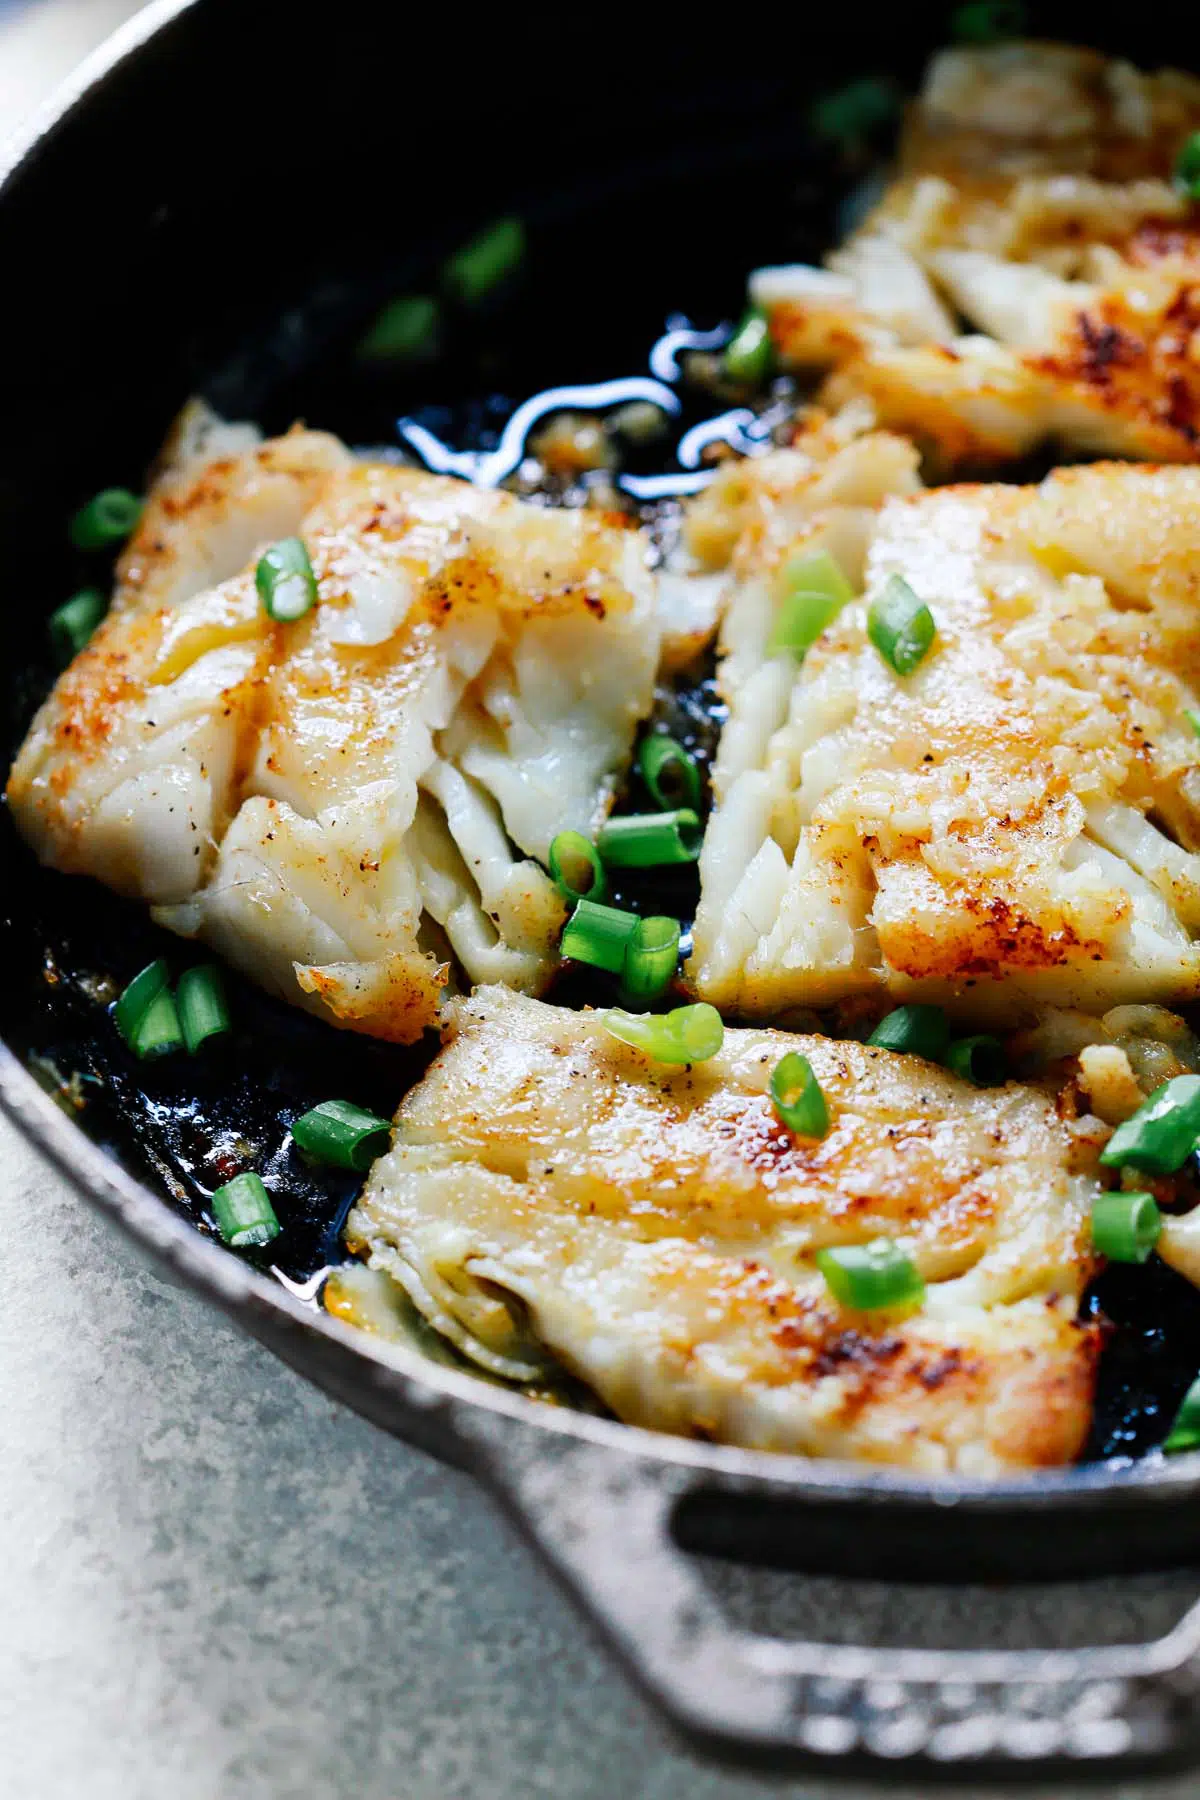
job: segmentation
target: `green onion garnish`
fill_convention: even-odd
[[[255,584],[265,610],[272,619],[288,622],[296,621],[309,611],[317,599],[317,582],[306,546],[299,537],[290,537],[279,541],[266,550],[257,563],[255,574]]]
[[[639,918],[626,944],[621,983],[622,997],[636,1004],[648,1004],[658,998],[669,986],[676,972],[681,929],[678,920],[658,915]]]
[[[950,22],[952,35],[959,43],[981,45],[1000,42],[1021,36],[1026,28],[1026,10],[1019,0],[972,0],[952,13]]]
[[[1174,169],[1174,178],[1177,186],[1192,200],[1200,199],[1200,131],[1191,134],[1183,143],[1178,153]]]
[[[133,1031],[130,1046],[138,1058],[145,1061],[156,1060],[184,1048],[184,1037],[175,1000],[169,989],[163,988],[149,1004]]]
[[[835,559],[825,550],[811,555],[789,559],[781,573],[782,598],[778,607],[767,647],[768,656],[790,651],[800,659],[853,596],[853,590]]]
[[[391,1128],[388,1121],[345,1101],[331,1100],[320,1104],[296,1120],[291,1127],[291,1136],[302,1153],[314,1162],[364,1173],[389,1146]]]
[[[924,659],[936,636],[936,625],[931,611],[901,575],[892,575],[881,592],[872,602],[869,610],[867,628],[870,641],[899,676],[906,676]]]
[[[1185,709],[1184,715],[1196,736],[1200,738],[1200,711],[1193,709]]]
[[[638,923],[638,915],[582,898],[562,931],[561,952],[563,957],[619,974],[623,971],[627,944]]]
[[[890,81],[876,77],[865,77],[821,98],[812,109],[811,118],[813,129],[820,135],[844,144],[857,142],[892,121],[900,105],[898,91]]]
[[[175,996],[184,1042],[189,1053],[196,1054],[206,1042],[215,1037],[226,1035],[232,1028],[224,992],[223,980],[220,970],[210,964],[187,970],[180,978]]]
[[[690,753],[668,734],[656,733],[643,739],[639,752],[639,767],[642,778],[656,804],[665,811],[683,806],[698,812],[701,803],[702,785],[699,768]]]
[[[69,537],[74,546],[82,550],[100,550],[124,541],[134,529],[141,515],[143,503],[139,497],[124,488],[111,488],[100,491],[76,513],[69,524]]]
[[[724,372],[731,381],[747,385],[761,385],[769,376],[773,362],[773,350],[767,318],[760,310],[751,308],[744,316],[734,335],[725,348],[723,359]]]
[[[526,229],[519,218],[508,217],[497,221],[465,245],[446,262],[443,269],[443,282],[448,293],[459,302],[470,305],[478,302],[515,272],[526,254]]]
[[[550,874],[563,898],[569,901],[584,899],[600,901],[607,889],[603,866],[595,846],[580,832],[571,829],[557,833],[550,846],[548,861]]]
[[[237,1176],[214,1192],[211,1203],[213,1214],[221,1236],[226,1243],[236,1248],[266,1245],[278,1235],[281,1228],[269,1195],[259,1175],[251,1171]]]
[[[1166,1454],[1177,1454],[1200,1448],[1200,1376],[1189,1387],[1177,1412],[1169,1432],[1161,1447]]]
[[[880,1237],[864,1245],[835,1247],[818,1251],[815,1261],[830,1291],[840,1305],[860,1312],[916,1303],[923,1297],[924,1283],[916,1265],[891,1238]]]
[[[819,1139],[827,1135],[830,1123],[827,1103],[808,1059],[798,1052],[789,1052],[777,1064],[770,1077],[770,1092],[775,1111],[784,1124],[799,1135]]]
[[[398,297],[384,306],[358,344],[356,354],[360,360],[370,362],[407,362],[431,355],[436,347],[438,320],[438,303],[430,296],[409,296]]]
[[[114,1009],[114,1021],[121,1036],[130,1047],[134,1047],[136,1032],[152,1002],[168,987],[169,973],[165,960],[158,958],[142,969],[121,993]]]
[[[606,867],[651,868],[696,861],[699,854],[702,835],[698,815],[689,808],[675,811],[621,816],[609,819],[601,828],[597,840],[597,847]]]
[[[1116,1129],[1100,1157],[1101,1164],[1111,1167],[1126,1165],[1151,1174],[1169,1174],[1181,1168],[1200,1135],[1200,1075],[1186,1075],[1174,1078],[1161,1085],[1133,1115]]]
[[[951,1041],[944,1054],[945,1065],[954,1073],[980,1087],[989,1087],[1003,1084],[1007,1077],[1007,1065],[1003,1047],[996,1037],[981,1034]]]
[[[57,660],[64,667],[84,648],[107,611],[107,603],[102,593],[95,589],[84,589],[77,593],[49,616],[48,629],[51,646]]]
[[[613,1009],[599,1015],[600,1022],[609,1033],[660,1062],[671,1064],[690,1064],[706,1061],[717,1054],[723,1044],[724,1028],[720,1015],[714,1007],[705,1002],[677,1008],[665,1014],[635,1014]]]
[[[916,1055],[934,1062],[943,1061],[950,1043],[950,1028],[945,1012],[940,1006],[928,1004],[912,1004],[899,1007],[888,1013],[867,1039],[868,1044],[895,1052]]]
[[[1162,1228],[1162,1216],[1154,1197],[1146,1192],[1115,1191],[1099,1194],[1093,1205],[1091,1220],[1092,1241],[1095,1249],[1111,1261],[1138,1264],[1145,1262],[1157,1244]]]

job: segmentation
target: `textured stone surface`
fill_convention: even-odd
[[[764,1794],[868,1800],[875,1788],[761,1780],[704,1767],[669,1740],[472,1482],[390,1441],[314,1391],[198,1301],[151,1274],[0,1121],[0,1395],[0,1792],[6,1800],[503,1800],[751,1800]],[[983,1593],[923,1603],[917,1636],[951,1643],[980,1628],[991,1642],[1109,1640],[1171,1623],[1180,1583],[1166,1580],[1025,1599]],[[912,1624],[913,1595],[721,1570],[716,1586],[741,1624],[901,1641]],[[0,0],[0,131],[131,7],[126,0]],[[1121,1800],[1193,1796],[1194,1780],[1107,1790]]]

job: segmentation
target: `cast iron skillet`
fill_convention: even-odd
[[[818,249],[755,235],[782,158],[795,156],[803,96],[873,69],[911,80],[945,27],[942,8],[863,8],[786,28],[767,18],[708,37],[648,16],[568,27],[560,16],[461,16],[450,33],[429,11],[346,0],[326,12],[236,0],[157,0],[84,66],[13,150],[0,184],[0,544],[11,737],[45,674],[42,621],[73,575],[61,549],[64,512],[105,481],[135,482],[181,399],[207,380],[230,407],[278,426],[308,342],[383,270],[396,283],[490,217],[518,207],[560,251],[555,305],[539,314],[548,371],[564,380],[615,372],[588,344],[592,324],[677,275],[676,305],[705,268],[727,269],[721,306],[732,307],[750,257]],[[1,843],[0,1101],[45,1154],[148,1252],[309,1376],[387,1429],[474,1472],[512,1514],[670,1718],[712,1750],[778,1765],[803,1756],[940,1769],[1102,1767],[1186,1755],[1200,1687],[1200,1607],[1155,1644],[1040,1653],[899,1651],[777,1641],[729,1627],[686,1554],[700,1549],[816,1571],[911,1579],[1035,1579],[1179,1564],[1200,1550],[1200,1459],[1101,1464],[989,1486],[732,1450],[648,1433],[529,1400],[354,1333],[202,1234],[153,1187],[153,1151],[115,1133],[119,1156],[69,1120],[28,1071],[39,1006],[28,967],[30,943],[104,945],[118,976],[142,960],[150,926],[85,884],[38,878],[8,829]],[[395,1067],[319,1028],[306,1066],[357,1057],[362,1084],[394,1104]],[[1095,13],[1055,7],[1037,20],[1045,32],[1095,42]],[[1148,21],[1120,45],[1146,64],[1179,56]],[[274,1053],[285,1031],[266,1003],[254,1020]],[[317,381],[310,419],[340,428]],[[286,1067],[255,1076],[276,1097],[293,1078]],[[42,992],[71,974],[55,965],[38,971]]]

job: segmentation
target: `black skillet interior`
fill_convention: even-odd
[[[809,99],[866,73],[911,84],[946,27],[943,7],[860,9],[784,35],[766,21],[699,34],[666,19],[583,27],[471,19],[450,43],[436,21],[361,0],[340,0],[335,27],[282,7],[200,0],[89,98],[0,201],[5,280],[0,285],[0,538],[7,581],[6,740],[15,743],[52,674],[43,638],[46,613],[96,572],[66,547],[64,517],[93,489],[116,481],[135,486],[180,401],[199,390],[224,411],[278,430],[301,416],[358,444],[395,444],[397,416],[414,413],[458,447],[486,447],[515,402],[549,385],[645,373],[648,349],[675,310],[706,326],[737,314],[746,270],[764,261],[816,258],[834,234],[839,203],[864,171],[816,144],[805,125]],[[276,1192],[286,1231],[268,1257],[299,1282],[335,1258],[352,1182],[309,1172],[288,1148],[287,1122],[333,1090],[388,1114],[428,1055],[346,1037],[234,983],[236,1040],[213,1058],[140,1067],[122,1051],[105,1011],[105,995],[161,950],[178,970],[192,958],[133,907],[84,882],[40,872],[0,820],[0,1028],[49,1085],[69,1088],[85,1130],[206,1230],[206,1196],[252,1157]],[[1091,1456],[1128,1456],[1156,1443],[1200,1360],[1200,1299],[1164,1269],[1110,1273],[1092,1299],[1116,1325],[1104,1365]],[[516,211],[528,221],[530,246],[524,277],[497,307],[452,324],[440,362],[399,376],[363,371],[351,349],[379,303],[396,292],[427,288],[442,256],[488,218]],[[1096,42],[1096,17],[1077,7],[1037,8],[1039,31]],[[1119,46],[1146,63],[1181,55],[1160,32]]]

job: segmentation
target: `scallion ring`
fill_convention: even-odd
[[[219,969],[209,964],[188,969],[180,978],[176,992],[176,1003],[185,1044],[189,1054],[196,1054],[210,1039],[227,1035],[232,1028],[224,991],[223,977]]]
[[[681,930],[679,922],[668,916],[653,915],[638,919],[626,944],[621,980],[621,996],[634,1004],[646,1005],[657,999],[668,988],[676,973]]]
[[[252,1171],[237,1176],[213,1193],[211,1203],[213,1214],[222,1239],[233,1248],[259,1247],[270,1242],[279,1234],[281,1228],[269,1195],[260,1176]]]
[[[506,217],[493,223],[448,259],[443,269],[443,283],[448,293],[457,301],[468,306],[478,303],[514,273],[525,257],[527,245],[524,223],[517,217]]]
[[[107,611],[107,601],[98,589],[84,589],[77,593],[51,614],[48,621],[48,632],[52,649],[59,664],[64,667],[85,647]]]
[[[143,968],[123,990],[116,1003],[113,1016],[119,1033],[126,1043],[133,1049],[137,1030],[152,1002],[169,986],[169,972],[165,959],[158,958]]]
[[[1184,715],[1194,734],[1200,738],[1200,710],[1194,709],[1185,709]]]
[[[723,1044],[724,1028],[720,1015],[714,1007],[705,1002],[677,1008],[665,1014],[633,1014],[614,1008],[600,1015],[600,1021],[606,1031],[623,1042],[642,1051],[655,1060],[667,1064],[692,1064],[706,1061],[717,1054]]]
[[[1190,1386],[1180,1405],[1162,1448],[1165,1454],[1180,1454],[1200,1448],[1200,1376]]]
[[[1182,1166],[1200,1136],[1200,1075],[1177,1076],[1160,1086],[1131,1117],[1118,1126],[1100,1156],[1100,1162],[1109,1168],[1126,1165],[1150,1174],[1171,1174]]]
[[[912,672],[926,656],[936,637],[936,625],[931,611],[901,575],[894,574],[871,603],[868,614],[867,630],[870,641],[893,670],[902,677]]]
[[[584,963],[618,975],[623,971],[627,944],[638,922],[638,914],[581,899],[565,925],[561,939],[561,953],[564,958]]]
[[[436,353],[438,338],[438,304],[430,296],[408,295],[396,298],[383,307],[357,346],[356,355],[360,361],[371,363],[406,363],[425,359]]]
[[[799,1052],[789,1052],[776,1065],[770,1077],[770,1094],[776,1114],[789,1129],[799,1135],[816,1139],[823,1139],[829,1131],[830,1121],[826,1099],[808,1059]]]
[[[750,386],[762,385],[770,374],[774,361],[773,348],[767,319],[760,310],[752,308],[745,315],[725,349],[723,357],[724,372],[731,381]]]
[[[78,549],[90,551],[106,549],[126,540],[137,524],[144,504],[138,496],[123,488],[109,488],[99,492],[74,515],[69,524],[69,540]]]
[[[368,1112],[347,1101],[332,1100],[321,1103],[297,1119],[291,1127],[291,1137],[304,1156],[314,1162],[364,1173],[389,1146],[391,1130],[388,1120]]]
[[[943,1061],[950,1043],[950,1028],[945,1012],[940,1006],[928,1004],[911,1004],[895,1008],[884,1017],[866,1041],[869,1045],[900,1053],[916,1055],[933,1062]]]
[[[130,1046],[139,1059],[145,1061],[156,1060],[181,1050],[185,1042],[175,999],[168,988],[163,988],[149,1004],[133,1031]]]
[[[1200,200],[1200,130],[1190,134],[1181,147],[1177,155],[1174,167],[1174,178],[1176,185],[1189,199]]]
[[[970,0],[970,3],[961,6],[951,15],[950,26],[952,35],[958,43],[983,46],[1002,42],[1022,36],[1026,29],[1026,10],[1019,0]]]
[[[917,1267],[892,1239],[880,1237],[864,1245],[832,1247],[817,1252],[816,1263],[831,1293],[841,1306],[858,1311],[869,1311],[915,1304],[924,1296],[924,1283]]]
[[[1146,1261],[1157,1244],[1163,1225],[1161,1212],[1153,1196],[1146,1192],[1113,1191],[1101,1194],[1094,1200],[1091,1217],[1091,1232],[1094,1249],[1111,1261],[1140,1264]]]
[[[293,622],[306,614],[317,600],[317,583],[307,548],[300,537],[289,537],[276,542],[259,558],[255,573],[255,584],[265,610],[272,619],[283,622]]]
[[[699,855],[702,835],[699,818],[691,808],[673,811],[619,816],[609,819],[601,828],[597,838],[597,848],[606,867],[651,868],[694,862]]]
[[[665,811],[685,806],[698,812],[702,796],[702,783],[699,768],[691,754],[673,738],[664,733],[655,733],[643,739],[639,752],[639,769],[643,780],[656,804]]]
[[[898,91],[892,82],[878,77],[865,77],[822,97],[813,107],[811,116],[813,128],[819,135],[846,145],[856,144],[894,119],[900,104]]]
[[[550,846],[548,860],[549,872],[563,898],[572,902],[582,899],[601,901],[606,891],[606,881],[602,862],[595,846],[580,832],[568,829],[557,833]]]
[[[980,1087],[989,1087],[1003,1084],[1007,1077],[1007,1064],[1003,1047],[997,1038],[983,1033],[950,1041],[944,1056],[945,1065],[954,1073]]]
[[[789,652],[800,659],[854,595],[851,587],[838,563],[826,550],[811,555],[791,558],[784,566],[780,579],[781,595],[767,646],[768,656]]]

